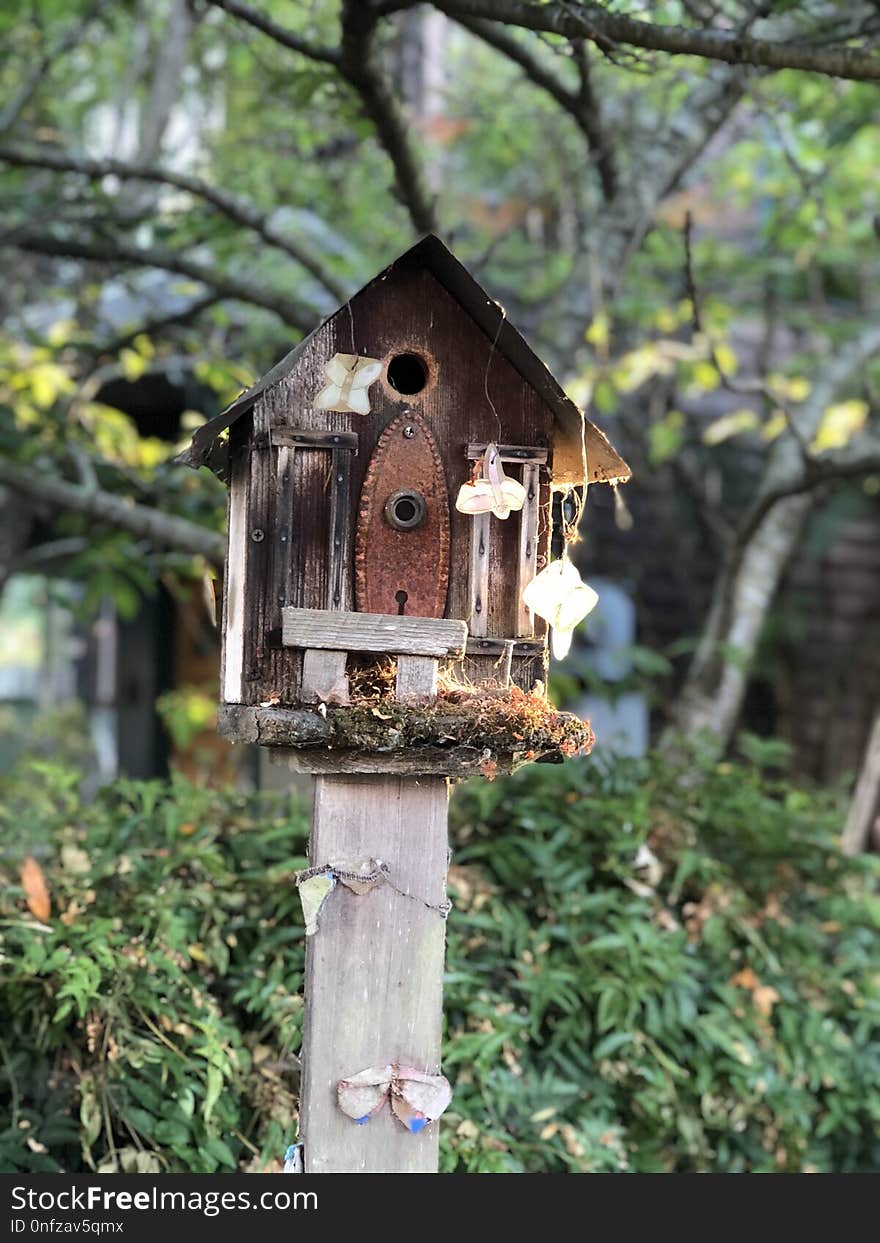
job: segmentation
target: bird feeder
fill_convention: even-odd
[[[448,1099],[438,1077],[444,931],[448,778],[510,771],[531,760],[562,758],[590,744],[589,727],[546,705],[547,619],[560,628],[559,651],[592,597],[571,566],[551,562],[552,492],[627,480],[631,473],[600,430],[587,421],[488,294],[438,239],[429,235],[376,277],[218,416],[197,430],[182,460],[192,467],[206,465],[229,484],[228,545],[224,586],[220,730],[229,740],[259,743],[290,768],[318,775],[309,869],[301,880],[309,905],[302,1123],[306,1170],[436,1169],[436,1132],[429,1103]],[[363,1118],[353,1118],[362,1100],[371,1104]]]
[[[547,626],[529,606],[529,584],[550,564],[551,490],[625,481],[631,473],[600,430],[585,419],[493,300],[437,238],[429,235],[381,273],[216,418],[199,428],[182,460],[193,466],[206,464],[229,483],[228,555],[225,572],[220,730],[231,740],[256,742],[282,752],[290,766],[312,773],[388,772],[461,776],[479,769],[488,757],[500,772],[567,747],[564,720],[491,735],[469,720],[465,698],[438,704],[435,717],[414,712],[418,697],[435,693],[438,669],[450,684],[477,689],[510,686],[541,698],[546,680]],[[384,722],[358,705],[351,674],[376,660],[395,667],[399,697],[411,707]],[[494,505],[492,469],[501,507]],[[515,508],[503,511],[512,491]]]

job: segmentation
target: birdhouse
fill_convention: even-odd
[[[277,748],[294,768],[317,773],[384,772],[450,774],[511,769],[528,760],[564,755],[589,744],[588,730],[545,704],[549,622],[559,630],[559,647],[589,605],[589,591],[566,558],[551,562],[552,494],[594,483],[625,483],[631,473],[601,431],[589,423],[479,283],[436,237],[429,236],[410,249],[355,295],[218,416],[198,429],[181,460],[194,467],[207,465],[229,484],[228,550],[225,570],[220,728],[227,737]]]

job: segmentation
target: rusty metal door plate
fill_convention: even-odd
[[[393,420],[383,431],[369,465],[361,495],[355,546],[355,590],[357,611],[432,617],[444,616],[449,575],[450,522],[447,486],[440,452],[426,423],[418,414],[408,413]]]

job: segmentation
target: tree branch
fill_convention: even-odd
[[[666,128],[671,132],[677,131],[677,116],[696,120],[696,133],[691,133],[677,144],[676,157],[671,164],[662,159],[656,167],[655,162],[647,160],[641,171],[632,210],[626,197],[618,198],[620,208],[611,225],[618,240],[617,249],[612,251],[608,270],[612,273],[606,295],[611,302],[618,294],[631,261],[656,223],[657,206],[679,188],[712,139],[726,123],[745,92],[744,73],[739,69],[717,70],[693,90]]]
[[[319,316],[310,308],[285,296],[227,274],[218,273],[209,266],[174,252],[116,242],[83,241],[35,235],[17,229],[0,241],[0,245],[12,245],[27,252],[102,263],[127,264],[140,267],[152,267],[181,275],[205,285],[222,298],[244,302],[273,312],[286,324],[303,333],[311,332]]]
[[[714,28],[690,28],[662,25],[610,12],[601,5],[551,0],[547,3],[531,3],[527,0],[434,0],[435,6],[455,18],[482,18],[566,37],[588,39],[607,52],[619,44],[675,55],[690,55],[735,65],[748,64],[773,70],[796,69],[852,80],[880,81],[880,58],[873,49],[846,46],[818,47],[802,43],[759,39],[738,32]]]
[[[398,191],[417,232],[436,232],[439,226],[434,199],[426,183],[419,158],[410,137],[406,120],[395,93],[389,87],[373,43],[373,36],[379,15],[363,0],[343,0],[342,17],[342,45],[340,49],[317,48],[240,0],[207,0],[286,47],[315,59],[334,65],[360,98],[364,112],[375,128],[377,137],[393,164]],[[394,7],[412,8],[412,0]]]
[[[581,82],[580,90],[571,90],[527,47],[499,24],[486,20],[463,17],[457,19],[459,25],[494,48],[519,66],[529,80],[545,91],[572,117],[584,136],[592,153],[600,181],[603,197],[607,203],[615,196],[617,186],[613,157],[600,124],[598,106],[591,88],[586,61],[578,55],[578,66]]]
[[[193,522],[100,490],[96,491],[49,475],[45,471],[0,455],[0,483],[37,502],[80,513],[99,522],[148,540],[157,545],[189,554],[203,556],[214,564],[222,565],[225,554],[226,537]]]
[[[81,20],[71,25],[61,37],[54,48],[44,53],[33,67],[16,93],[9,101],[6,107],[0,115],[0,135],[12,128],[38,89],[44,77],[54,63],[80,43],[83,33],[97,15],[109,6],[109,0],[96,0],[86,11]]]
[[[314,60],[333,65],[338,65],[340,57],[338,49],[313,44],[287,28],[280,25],[258,10],[238,0],[206,0],[206,3],[223,10],[232,16],[258,30],[286,48]]]
[[[761,493],[745,516],[737,532],[737,541],[740,545],[747,543],[771,509],[786,498],[811,492],[828,483],[845,481],[880,472],[880,438],[864,438],[861,444],[807,459],[800,473],[781,480]]]
[[[411,138],[404,113],[393,90],[389,88],[386,72],[381,64],[374,44],[375,18],[363,0],[344,0],[342,14],[342,46],[339,66],[343,75],[359,96],[365,113],[374,126],[377,137],[393,164],[398,191],[418,232],[434,232],[439,228],[434,197],[427,186],[420,160]]]
[[[683,233],[685,260],[685,283],[692,310],[693,330],[705,337],[710,361],[723,389],[736,395],[759,397],[771,407],[779,410],[783,415],[789,430],[796,441],[805,464],[814,460],[808,442],[791,411],[765,380],[757,378],[746,380],[732,378],[723,365],[714,343],[705,331],[702,315],[701,299],[696,281],[693,261],[692,244],[693,221],[691,211],[686,211]]]
[[[197,299],[181,310],[146,320],[134,328],[109,340],[102,341],[86,340],[78,343],[79,348],[91,354],[99,356],[104,355],[114,356],[130,345],[138,336],[145,336],[150,339],[157,337],[170,328],[189,324],[206,310],[220,302],[221,298],[217,293],[211,292]]]
[[[144,181],[174,187],[203,200],[235,224],[253,231],[269,245],[281,250],[303,267],[340,303],[349,297],[346,288],[307,250],[277,231],[266,217],[251,203],[214,186],[199,178],[147,163],[134,163],[113,158],[95,159],[48,149],[24,149],[0,144],[0,161],[16,167],[41,168],[56,172],[77,174],[96,182],[111,175],[124,180]]]
[[[594,153],[604,197],[608,203],[617,195],[618,179],[614,153],[602,122],[600,103],[593,89],[591,69],[586,41],[574,40],[572,46],[580,81],[578,100],[582,128]]]
[[[195,19],[189,0],[173,0],[168,13],[165,29],[157,45],[147,101],[140,114],[137,154],[142,162],[152,161],[159,155],[172,113],[177,103],[180,78],[187,64],[190,46],[195,26]]]

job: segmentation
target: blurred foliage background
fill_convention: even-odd
[[[870,1171],[877,1167],[880,1112],[880,1009],[878,864],[875,855],[848,861],[838,851],[840,792],[806,793],[784,778],[785,748],[745,735],[730,762],[696,751],[674,766],[666,759],[573,761],[559,769],[537,766],[503,782],[469,784],[454,798],[444,1068],[456,1086],[453,1105],[441,1124],[443,1170],[463,1172]],[[306,864],[307,808],[289,796],[207,791],[178,778],[170,785],[121,780],[85,805],[77,770],[33,752],[1,785],[5,842],[25,824],[46,885],[40,918],[24,910],[22,885],[10,862],[0,867],[0,1002],[6,1015],[0,1046],[0,1164],[8,1170],[273,1171],[296,1131],[304,933],[293,873]]]

